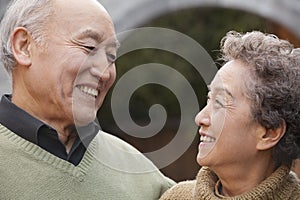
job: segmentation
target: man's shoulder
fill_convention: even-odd
[[[175,182],[162,174],[152,161],[145,156],[133,146],[119,138],[111,134],[100,131],[95,138],[94,144],[96,144],[96,153],[95,155],[99,162],[107,168],[117,174],[126,174],[131,177],[132,175],[141,181],[143,180],[147,180],[147,184],[152,187],[157,187],[157,190],[160,190],[160,195],[175,184]]]
[[[140,151],[139,151],[134,147],[130,144],[116,136],[106,132],[100,130],[97,136],[101,143],[105,143],[104,142],[112,145],[116,147],[121,150],[125,150],[131,152],[140,154]]]
[[[102,131],[100,131],[93,141],[96,145],[96,158],[99,158],[102,164],[106,165],[116,170],[125,171],[129,173],[141,173],[145,174],[145,172],[157,172],[159,171],[155,165],[150,160],[134,147],[128,143],[113,135]]]

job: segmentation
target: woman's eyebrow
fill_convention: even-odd
[[[224,92],[228,95],[233,99],[234,99],[234,97],[232,93],[225,87],[215,87],[212,89],[216,92]],[[209,91],[211,91],[211,86],[209,85],[207,86]]]

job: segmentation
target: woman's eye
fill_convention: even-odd
[[[217,99],[215,100],[217,104],[218,104],[222,107],[224,107],[224,104],[220,101]]]
[[[222,107],[226,107],[225,106],[222,102],[222,101],[218,99],[218,98],[213,96],[211,97],[209,93],[207,96],[207,104],[211,101],[215,104],[216,104]]]

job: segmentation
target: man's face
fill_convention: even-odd
[[[33,57],[31,69],[31,84],[33,88],[31,92],[34,98],[40,105],[44,105],[48,116],[52,116],[56,120],[60,119],[69,123],[75,123],[80,126],[85,125],[95,119],[97,111],[102,104],[105,96],[115,80],[116,74],[114,62],[116,55],[116,41],[114,28],[111,19],[101,5],[96,0],[74,0],[70,1],[60,0],[55,0],[55,13],[53,17],[47,25],[47,36],[46,41],[47,49],[43,52],[37,46],[33,46],[36,53]]]
[[[205,108],[198,113],[195,120],[197,125],[201,126],[199,132],[202,135],[197,158],[198,163],[203,166],[208,166],[214,169],[217,167],[231,166],[235,164],[242,163],[247,165],[255,159],[256,152],[256,131],[261,129],[261,125],[253,121],[251,116],[250,101],[246,97],[245,81],[250,79],[249,72],[242,62],[236,61],[231,61],[224,65],[216,75],[210,86],[210,91],[208,95],[208,102]]]

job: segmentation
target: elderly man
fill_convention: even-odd
[[[112,21],[105,9],[95,0],[14,0],[8,9],[1,24],[1,59],[7,71],[12,77],[12,95],[3,95],[0,104],[0,156],[1,160],[0,171],[0,199],[156,199],[173,184],[171,180],[163,176],[153,164],[131,146],[120,140],[99,130],[98,126],[93,122],[106,94],[113,83],[116,75],[115,68],[116,50],[118,45]]]

